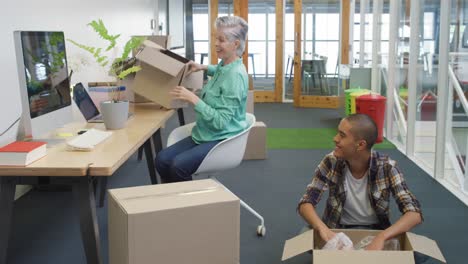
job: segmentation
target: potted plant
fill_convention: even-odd
[[[89,26],[103,39],[109,43],[106,48],[84,45],[71,39],[66,39],[76,46],[90,53],[99,65],[105,68],[108,73],[115,78],[117,84],[118,84],[123,80],[141,70],[140,66],[135,65],[136,61],[135,57],[128,58],[133,49],[139,48],[145,39],[145,37],[131,37],[126,43],[120,56],[112,59],[108,54],[115,49],[116,44],[120,34],[114,35],[110,35],[102,20],[100,18],[98,21],[94,20],[87,24]],[[128,100],[121,100],[122,89],[118,85],[113,88],[111,100],[101,102],[100,107],[106,129],[119,129],[124,127],[128,117],[129,104]]]

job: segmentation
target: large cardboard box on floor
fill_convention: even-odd
[[[244,155],[243,159],[246,160],[267,159],[267,150],[266,141],[267,131],[265,123],[261,122],[256,122],[250,130]]]
[[[187,63],[189,60],[160,46],[153,42],[145,40],[143,50],[136,55],[142,69],[137,72],[134,80],[131,86],[134,92],[144,97],[161,105],[166,108],[179,108],[189,106],[186,102],[179,100],[173,100],[169,92],[176,86],[180,85],[185,87],[194,91],[202,88],[203,82],[203,71],[189,73]]]
[[[109,236],[109,263],[116,264],[176,263],[205,264],[239,264],[240,232],[240,203],[238,198],[215,181],[209,179],[195,181],[126,188],[109,190],[108,228]]]
[[[318,233],[311,230],[286,241],[284,248],[282,259],[283,261],[300,254],[312,250],[312,263],[317,264],[375,264],[415,264],[414,259],[413,252],[416,251],[446,263],[446,261],[437,245],[435,241],[423,236],[408,232],[399,236],[398,237],[401,249],[400,251],[376,251],[354,250],[320,250],[326,244],[320,237]],[[368,236],[374,236],[382,231],[370,230],[355,230],[350,229],[346,230],[333,230],[336,232],[344,232],[352,241],[354,245]]]

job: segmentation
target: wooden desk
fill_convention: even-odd
[[[36,184],[41,176],[49,177],[51,184],[71,184],[76,207],[79,211],[81,233],[87,261],[88,264],[98,264],[102,263],[99,232],[97,223],[94,190],[93,185],[97,180],[101,180],[101,200],[106,189],[107,177],[112,175],[140,146],[144,146],[152,183],[157,183],[152,151],[151,146],[151,138],[156,139],[155,142],[161,142],[160,129],[170,117],[174,114],[174,110],[164,110],[152,103],[139,104],[131,109],[134,115],[128,122],[124,129],[114,131],[111,137],[101,143],[91,152],[77,152],[67,151],[65,142],[47,149],[47,155],[41,159],[25,167],[0,167],[0,208],[0,263],[6,263],[10,228],[15,189],[16,184]],[[59,130],[75,133],[84,128],[93,128],[104,129],[104,124],[72,123]],[[162,144],[155,144],[156,153],[160,150]]]

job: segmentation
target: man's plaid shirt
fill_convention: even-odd
[[[378,225],[382,230],[390,226],[389,213],[390,192],[395,199],[402,214],[410,211],[421,213],[421,209],[420,204],[414,195],[409,190],[401,172],[396,166],[396,162],[386,156],[372,150],[370,164],[368,186],[370,203],[376,214],[379,222]],[[338,159],[330,152],[321,162],[316,170],[311,183],[307,187],[306,192],[300,200],[298,207],[304,203],[310,203],[315,207],[319,202],[324,191],[329,190],[329,195],[324,213],[322,218],[325,224],[330,228],[335,228],[339,227],[342,212],[346,197],[346,192],[344,186],[344,174],[347,163],[342,159]]]

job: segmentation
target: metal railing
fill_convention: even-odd
[[[451,138],[449,139],[449,143],[451,143],[452,150],[455,155],[455,160],[452,160],[452,165],[454,166],[458,182],[460,186],[462,191],[466,193],[468,192],[468,171],[467,167],[468,163],[468,156],[466,152],[468,151],[468,144],[465,153],[464,158],[455,139],[451,132],[450,134]],[[466,113],[468,114],[468,101],[465,95],[458,79],[456,75],[453,70],[453,66],[449,65],[448,73],[449,75],[449,87],[457,96],[461,105]],[[450,120],[453,118],[450,110],[450,116],[446,117]],[[448,105],[453,105],[453,95],[450,99],[451,104]],[[451,54],[449,54],[453,56],[461,54]],[[468,54],[462,54],[467,56]],[[467,137],[467,143],[468,141],[468,135]]]

